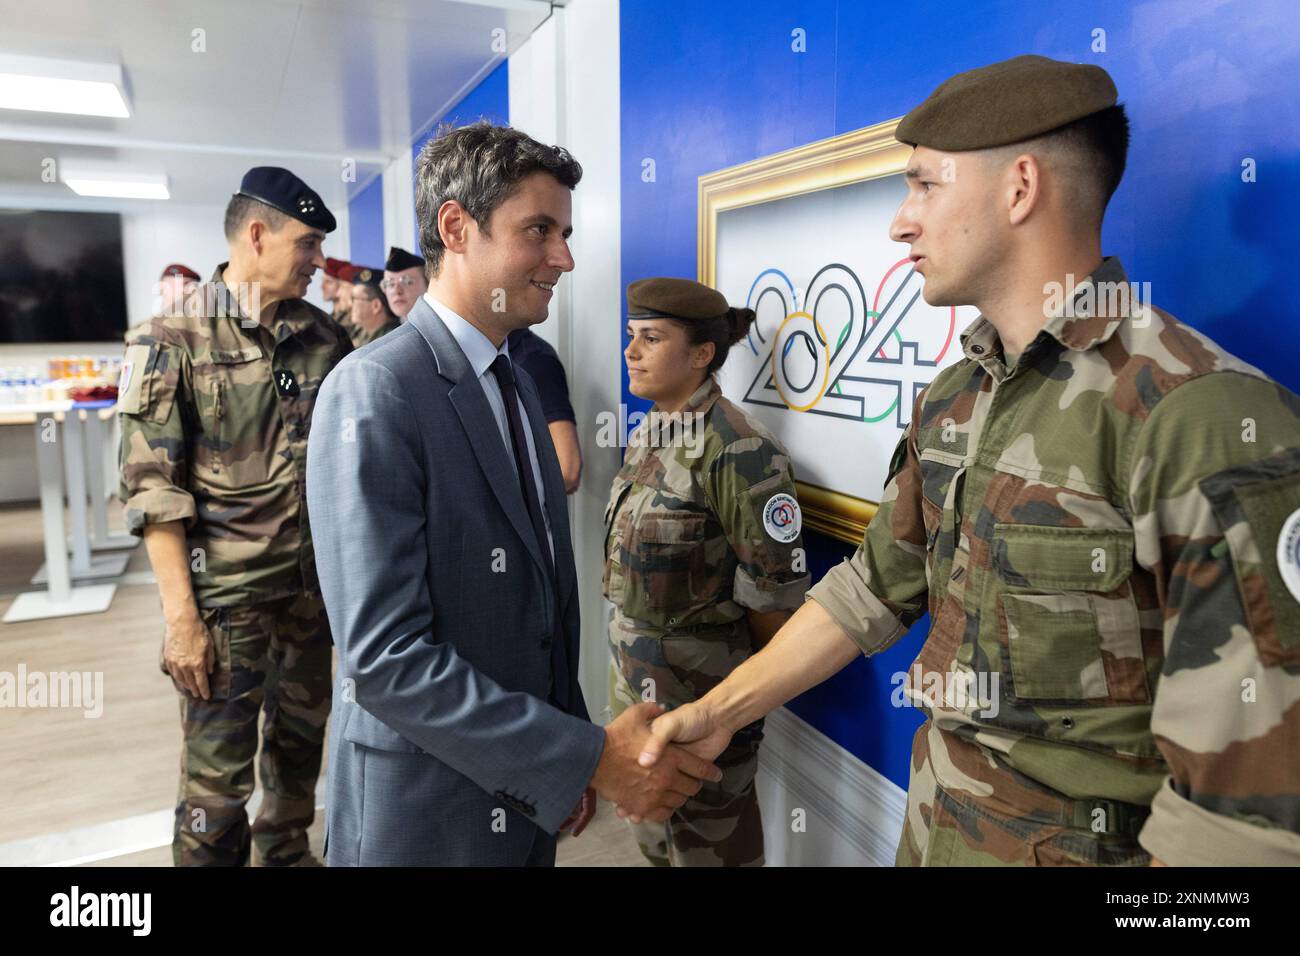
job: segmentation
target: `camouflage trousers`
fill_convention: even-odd
[[[755,784],[762,720],[742,729],[714,762],[723,772],[722,781],[706,784],[664,823],[629,823],[643,855],[655,866],[699,867],[764,865],[763,829]],[[615,612],[611,627],[610,703],[613,717],[642,701],[651,700],[669,709],[700,698],[723,679],[750,654],[748,630],[693,636],[658,637],[639,629]]]
[[[307,831],[314,818],[316,783],[320,768],[325,727],[331,704],[331,638],[322,598],[304,594],[244,607],[202,609],[200,613],[215,648],[209,700],[194,697],[179,686],[183,741],[173,843],[174,865],[246,865],[254,845],[261,865],[288,865],[309,861]],[[245,806],[254,790],[254,761],[257,756],[259,713],[262,717],[262,750],[256,769],[264,791],[261,806],[250,830]]]
[[[1147,866],[1151,858],[1135,839],[1149,807],[1101,799],[1075,800],[1039,784],[1003,764],[980,745],[937,728],[928,720],[914,737],[905,822],[895,861],[897,866]]]

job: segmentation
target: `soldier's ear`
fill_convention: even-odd
[[[247,234],[252,248],[259,254],[263,251],[264,239],[267,227],[265,223],[260,220],[254,218],[249,220],[247,226]]]
[[[693,368],[706,368],[712,360],[716,352],[716,345],[712,342],[707,342],[695,348],[691,364]]]

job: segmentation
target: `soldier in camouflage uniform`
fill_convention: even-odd
[[[322,295],[332,306],[330,317],[349,337],[352,331],[351,316],[352,305],[351,296],[352,277],[356,268],[344,260],[327,257],[324,272],[321,279]]]
[[[400,321],[390,307],[382,285],[384,278],[384,271],[367,267],[356,267],[352,287],[352,312],[349,333],[353,347],[358,349],[400,327]]]
[[[300,299],[321,259],[320,242],[336,223],[318,196],[287,170],[263,167],[250,171],[228,209],[225,225],[232,258],[186,300],[184,311],[145,323],[128,337],[119,401],[122,434],[121,489],[129,531],[144,537],[159,583],[167,629],[161,666],[178,688],[184,739],[173,848],[175,865],[244,865],[252,842],[263,865],[311,864],[306,833],[314,815],[315,789],[331,695],[331,639],[317,580],[306,509],[305,463],[312,408],[322,379],[352,347],[324,313]],[[260,777],[265,798],[251,832],[244,806],[253,791],[260,711],[263,719]],[[260,315],[248,291],[260,290]]]
[[[1099,68],[1021,57],[950,79],[898,126],[897,138],[916,147],[908,169],[909,193],[890,232],[921,257],[927,302],[947,305],[969,300],[989,267],[970,268],[961,287],[962,242],[970,235],[965,265],[990,247],[1014,251],[1016,238],[988,228],[1032,221],[1024,197],[1037,196],[1039,221],[1095,243],[1096,264],[1082,281],[1051,286],[1045,267],[1019,290],[1030,303],[1017,330],[1012,299],[996,300],[961,336],[965,357],[921,391],[888,471],[882,502],[857,553],[810,589],[808,602],[767,648],[696,707],[663,716],[654,726],[656,739],[697,740],[749,721],[864,654],[885,650],[928,609],[932,628],[903,690],[929,717],[914,739],[905,827],[896,857],[900,865],[1300,865],[1300,602],[1300,397],[1134,294],[1117,259],[1099,257],[1100,209],[1081,226],[1046,196],[1067,197],[1071,150],[1090,149],[1107,175],[1101,209],[1122,174],[1128,127],[1109,77]],[[1063,240],[1030,231],[1035,257]],[[1028,291],[1038,284],[1046,295],[1038,320]],[[983,219],[963,203],[994,203]]]
[[[702,697],[741,663],[801,604],[808,584],[793,473],[787,453],[764,428],[722,396],[713,374],[753,320],[753,311],[729,309],[723,295],[684,279],[647,279],[628,288],[630,342],[626,351],[632,391],[657,403],[630,438],[625,461],[614,481],[606,514],[604,595],[615,606],[611,627],[611,702],[615,716],[644,699],[672,708]],[[754,780],[762,719],[739,731],[715,762],[725,775],[719,783],[707,783],[663,824],[633,823],[642,853],[655,865],[696,866],[763,865],[763,833]]]

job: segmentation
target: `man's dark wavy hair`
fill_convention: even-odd
[[[536,172],[545,172],[572,190],[583,176],[580,164],[562,147],[544,145],[520,131],[482,120],[464,127],[443,126],[421,150],[416,161],[415,176],[416,209],[422,254],[427,264],[427,276],[432,277],[439,273],[445,249],[438,228],[437,213],[446,200],[456,200],[486,234],[492,212],[512,194],[524,178]]]

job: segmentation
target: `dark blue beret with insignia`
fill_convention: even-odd
[[[354,284],[364,284],[378,291],[382,291],[381,285],[384,275],[383,269],[364,266],[356,266],[352,280]]]
[[[249,170],[244,176],[237,194],[257,200],[311,227],[329,233],[336,229],[336,220],[319,195],[288,169],[277,167],[256,167]]]

